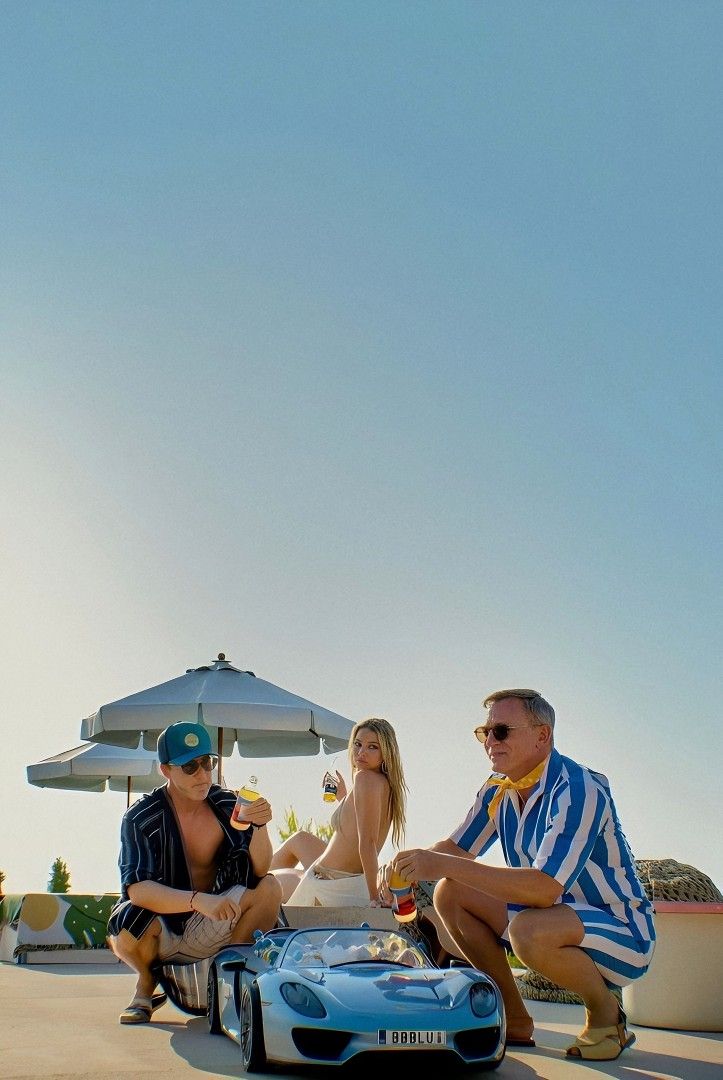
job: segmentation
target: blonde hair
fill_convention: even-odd
[[[541,695],[538,691],[527,689],[508,689],[494,692],[488,695],[483,702],[483,707],[489,709],[489,706],[495,702],[508,698],[518,698],[522,700],[526,709],[533,717],[533,726],[547,725],[554,730],[555,720],[555,712],[553,708]]]
[[[375,733],[379,739],[382,761],[381,768],[389,783],[389,802],[392,830],[392,844],[398,848],[402,842],[406,825],[406,801],[408,788],[405,779],[396,735],[392,726],[386,719],[370,718],[355,724],[349,740],[349,760],[353,777],[355,770],[353,755],[353,744],[360,730],[367,729]]]

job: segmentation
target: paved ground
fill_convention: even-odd
[[[205,1019],[190,1018],[169,1004],[157,1011],[151,1024],[137,1027],[119,1026],[117,1016],[132,996],[135,978],[122,966],[57,964],[44,966],[0,963],[0,1077],[4,1080],[60,1080],[175,1080],[186,1077],[242,1077],[238,1047],[226,1038],[209,1035]],[[637,1044],[614,1062],[582,1065],[563,1057],[561,1050],[581,1026],[582,1007],[530,1002],[536,1021],[537,1048],[510,1051],[495,1076],[502,1080],[592,1080],[598,1075],[634,1080],[720,1080],[723,1075],[723,1034],[670,1032],[636,1026]],[[274,1071],[277,1080],[321,1075],[321,1070],[293,1073]],[[489,1075],[474,1070],[462,1073],[466,1077]],[[343,1070],[328,1069],[329,1077],[344,1075]]]

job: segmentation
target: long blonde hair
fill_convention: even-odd
[[[405,779],[396,735],[392,726],[386,719],[370,718],[356,724],[351,734],[349,742],[349,758],[352,775],[356,772],[353,757],[353,745],[359,731],[365,728],[375,733],[379,740],[382,759],[382,771],[386,777],[389,785],[389,802],[392,830],[392,842],[395,847],[399,847],[403,840],[406,824],[406,801],[408,788]]]

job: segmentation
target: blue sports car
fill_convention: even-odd
[[[399,1052],[432,1054],[477,1067],[495,1069],[505,1055],[505,1017],[501,996],[495,983],[482,972],[465,966],[440,969],[403,930],[382,930],[360,927],[275,928],[264,935],[257,931],[255,943],[226,948],[215,956],[209,968],[208,1019],[211,1033],[228,1035],[240,1045],[243,1071],[262,1071],[267,1064],[302,1065],[342,1065],[364,1054],[372,1063],[379,1055]]]

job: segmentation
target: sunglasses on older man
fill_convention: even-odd
[[[500,723],[488,726],[480,726],[474,729],[474,733],[479,742],[485,743],[489,735],[492,735],[495,741],[502,742],[506,740],[511,732],[520,729],[503,723]]]
[[[203,768],[207,772],[212,772],[216,767],[218,763],[218,757],[215,755],[210,755],[206,754],[192,760],[179,766],[184,773],[188,775],[193,775],[197,772],[199,768]]]

